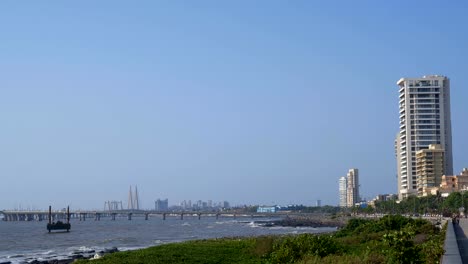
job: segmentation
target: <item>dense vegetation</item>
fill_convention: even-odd
[[[286,211],[306,213],[313,213],[337,215],[341,213],[364,213],[371,214],[375,213],[390,214],[435,214],[448,216],[459,212],[460,207],[468,207],[468,193],[462,192],[453,192],[447,197],[443,197],[440,195],[432,195],[421,197],[411,196],[400,201],[394,199],[385,201],[377,201],[374,206],[347,208],[342,208],[335,206],[327,206],[317,207],[301,205],[292,205],[279,209],[282,211]],[[243,208],[231,209],[239,211],[239,213],[249,213],[256,212],[258,206],[247,206]]]
[[[412,196],[397,203],[395,200],[376,202],[374,208],[370,207],[366,209],[367,213],[389,213],[402,214],[406,213],[413,214],[442,214],[449,216],[453,213],[459,212],[460,207],[464,207],[468,206],[468,195],[458,192],[454,192],[445,198],[437,195],[433,195],[422,197],[418,197]]]
[[[421,219],[411,219],[396,215],[389,215],[377,220],[351,219],[347,225],[336,233],[319,235],[305,234],[294,236],[269,236],[253,238],[232,239],[218,239],[169,244],[136,251],[115,253],[98,260],[92,260],[95,264],[108,263],[272,263],[383,263],[438,263],[443,253],[443,247],[444,233],[429,222]]]

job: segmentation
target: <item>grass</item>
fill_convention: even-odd
[[[145,249],[110,254],[101,259],[90,261],[94,264],[117,263],[152,263],[150,264],[185,263],[242,263],[251,264],[258,263],[262,263],[262,256],[271,249],[273,237],[261,237],[257,238],[229,239],[230,238],[193,241],[162,245]],[[81,261],[77,263],[85,263],[88,261]]]

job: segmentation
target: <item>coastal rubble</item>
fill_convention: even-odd
[[[118,248],[117,247],[113,247],[111,248],[105,249],[98,252],[94,250],[74,251],[71,256],[69,256],[65,258],[45,260],[41,260],[37,259],[31,261],[25,262],[23,263],[32,264],[68,264],[72,263],[76,260],[81,259],[95,259],[103,257],[104,255],[119,252]],[[11,262],[1,262],[0,264],[11,264]]]
[[[279,220],[267,221],[257,221],[257,223],[261,224],[266,227],[278,226],[287,227],[311,227],[315,228],[322,227],[337,227],[339,228],[345,226],[346,222],[346,219],[331,219],[327,217],[307,216],[298,217],[297,215],[293,217],[287,217]]]

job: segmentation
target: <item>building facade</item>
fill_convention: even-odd
[[[157,199],[155,202],[155,211],[167,211],[168,209],[168,199],[160,200],[162,199]]]
[[[442,193],[449,193],[459,191],[464,191],[468,190],[468,168],[464,168],[460,175],[451,176],[445,175],[442,176],[440,187],[439,191]]]
[[[401,152],[399,151],[401,147],[401,142],[400,133],[398,133],[395,140],[395,150],[397,166],[397,188],[398,192],[397,193],[400,200],[402,199],[401,194],[403,189],[402,185],[402,181],[400,180],[401,176],[401,168],[400,164],[401,160]]]
[[[356,203],[360,202],[359,189],[359,176],[358,169],[353,168],[355,169],[350,169],[347,175],[347,206],[350,207],[354,207]]]
[[[418,195],[422,196],[430,194],[427,190],[440,186],[442,179],[442,175],[444,175],[444,150],[440,145],[434,144],[436,145],[431,144],[427,149],[423,149],[416,152],[416,169],[417,185]]]
[[[418,189],[417,178],[416,152],[428,148],[430,144],[440,144],[445,151],[444,154],[445,161],[444,166],[444,175],[453,175],[451,122],[450,103],[450,81],[446,76],[432,75],[418,78],[402,78],[396,83],[399,87],[399,133],[396,141],[398,169],[398,174],[399,198],[401,199],[408,196],[417,194]]]
[[[276,213],[277,209],[277,207],[275,206],[259,206],[257,209],[257,213]]]
[[[347,178],[345,177],[340,177],[339,182],[339,206],[342,207],[347,207]]]

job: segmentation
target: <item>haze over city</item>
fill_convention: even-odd
[[[445,3],[414,1],[321,3],[309,1],[238,1],[231,3],[215,1],[189,2],[175,1],[165,2],[141,1],[137,4],[123,1],[104,1],[56,2],[52,5],[9,1],[0,3],[0,160],[0,208],[34,207],[43,209],[50,204],[75,208],[101,208],[108,199],[126,201],[130,184],[138,187],[142,207],[151,208],[157,198],[168,198],[170,205],[186,200],[228,201],[232,204],[299,204],[314,205],[317,199],[328,205],[338,205],[338,177],[345,176],[349,168],[359,168],[360,192],[364,199],[380,193],[397,193],[394,141],[399,126],[397,81],[401,78],[437,74],[450,77],[453,150],[453,170],[457,173],[468,166],[468,141],[466,63],[468,59],[467,4],[460,1]]]

